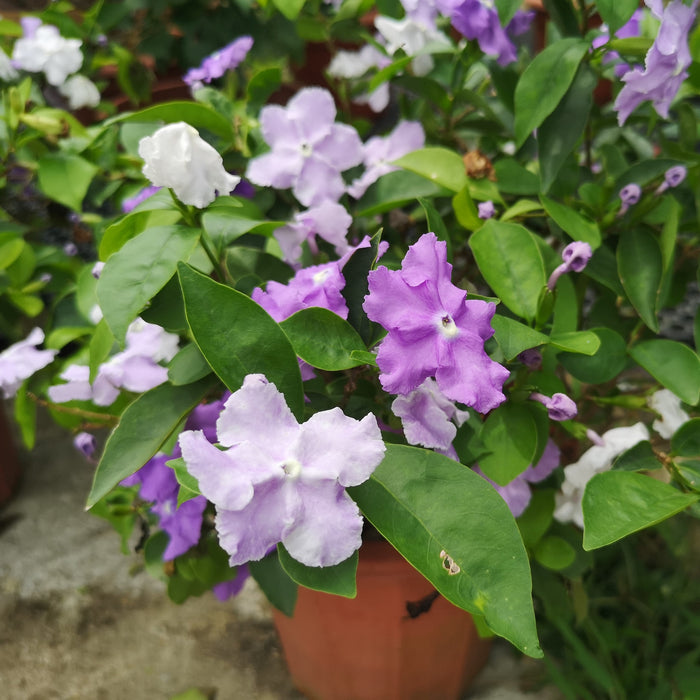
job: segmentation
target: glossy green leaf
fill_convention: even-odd
[[[99,256],[101,260],[105,260],[112,254],[116,252],[127,242],[148,228],[168,225],[177,223],[182,217],[181,211],[165,209],[155,209],[151,210],[133,212],[118,219],[105,230],[99,245]]]
[[[549,342],[548,336],[525,325],[511,318],[500,315],[495,315],[492,320],[491,324],[495,331],[495,337],[504,354],[507,361],[513,360],[518,354],[524,350],[538,346]]]
[[[194,384],[178,387],[167,384],[160,385],[142,395],[129,405],[121,416],[120,421],[106,442],[102,457],[97,467],[87,503],[88,509],[122,480],[142,467],[161,447],[171,436],[180,423],[199,402],[212,386],[211,380],[203,380]]]
[[[700,360],[696,352],[686,345],[675,341],[664,339],[654,339],[641,342],[630,348],[629,352],[633,359],[638,363],[663,385],[677,395],[681,400],[690,405],[696,405],[700,399]]]
[[[530,195],[536,195],[540,189],[540,184],[538,176],[526,168],[513,158],[502,158],[495,163],[495,169],[498,186],[499,191],[509,194]]]
[[[560,170],[567,158],[573,151],[583,134],[590,112],[593,101],[593,91],[598,81],[596,74],[585,64],[581,63],[571,85],[555,109],[542,123],[538,129],[537,136],[542,191],[547,192],[555,181]]]
[[[478,215],[478,210],[471,196],[469,185],[466,185],[452,198],[452,204],[455,216],[460,225],[469,231],[473,231],[482,226],[484,221]]]
[[[91,182],[98,170],[97,166],[79,156],[65,153],[49,153],[38,160],[38,178],[40,189],[50,198],[78,212],[82,211],[82,203]]]
[[[612,37],[632,16],[634,12],[639,6],[638,0],[597,0],[596,7],[603,21],[607,26]]]
[[[94,382],[100,366],[108,357],[116,341],[105,319],[101,319],[95,328],[89,343],[89,365],[90,371],[89,378],[90,382]]]
[[[623,231],[617,249],[617,258],[619,277],[630,301],[646,325],[654,332],[658,332],[657,306],[663,271],[661,253],[657,242],[653,235],[643,229]]]
[[[248,562],[248,567],[251,575],[272,605],[290,618],[293,614],[297,597],[298,586],[289,576],[282,567],[276,550],[261,560]]]
[[[168,364],[168,376],[171,383],[177,386],[189,384],[205,377],[211,372],[211,368],[195,343],[189,343],[180,349]]]
[[[539,247],[532,234],[525,228],[517,224],[500,222],[490,219],[470,237],[469,243],[482,275],[493,291],[509,309],[519,316],[531,321],[535,318],[537,311],[537,299],[547,280],[544,263]]]
[[[451,194],[450,190],[436,184],[413,172],[406,170],[401,170],[388,173],[371,186],[360,200],[358,206],[357,216],[371,216],[398,208],[420,197],[433,197]]]
[[[565,38],[549,46],[536,56],[523,73],[516,87],[515,94],[515,136],[516,144],[519,148],[528,137],[558,105],[568,89],[575,75],[582,58],[590,48],[589,42],[575,38]]]
[[[118,341],[123,342],[128,326],[156,293],[173,277],[179,261],[188,259],[198,243],[200,233],[198,229],[183,226],[171,225],[148,229],[129,241],[107,261],[97,284],[97,295],[106,321]]]
[[[355,329],[345,320],[328,309],[312,307],[297,312],[280,323],[280,325],[289,339],[297,355],[311,366],[322,370],[335,371],[348,369],[365,363],[351,358],[353,352],[366,352],[367,348]]]
[[[509,402],[490,412],[484,424],[480,436],[487,452],[479,457],[479,466],[488,477],[500,485],[506,485],[533,463],[537,451],[538,441],[538,433],[535,419],[529,408],[522,404]]]
[[[593,250],[599,247],[601,243],[601,234],[598,225],[594,222],[578,213],[571,208],[547,197],[542,195],[540,199],[548,215],[575,241],[583,241],[589,244]]]
[[[700,499],[700,495],[686,494],[667,484],[642,474],[625,471],[609,471],[594,476],[588,483],[585,490],[582,503],[584,524],[583,546],[585,550],[595,549],[612,543],[630,534],[656,524],[680,512]]]
[[[277,549],[280,563],[292,580],[299,584],[311,589],[348,598],[355,598],[357,593],[356,584],[356,573],[358,561],[358,552],[353,553],[349,558],[337,565],[326,567],[312,567],[306,566],[294,559],[280,543]]]
[[[417,174],[453,192],[459,192],[467,183],[467,177],[463,161],[456,152],[442,147],[427,147],[412,152],[394,161],[394,165]]]
[[[624,339],[616,332],[611,329],[603,327],[590,330],[599,338],[600,346],[595,354],[591,356],[578,353],[563,352],[559,354],[558,359],[567,371],[581,381],[593,384],[603,383],[609,381],[618,376],[627,364],[627,348]]]
[[[673,455],[696,456],[700,456],[700,418],[693,418],[682,425],[671,438],[671,447]]]
[[[501,215],[500,220],[505,222],[531,213],[543,209],[540,203],[536,201],[527,199],[519,199]]]
[[[651,444],[648,440],[644,440],[631,447],[617,457],[613,463],[612,469],[620,471],[649,471],[659,469],[662,465],[656,457],[653,451]]]
[[[601,345],[601,341],[598,335],[592,331],[576,331],[572,332],[553,334],[550,338],[551,345],[559,350],[570,352],[578,353],[590,356],[595,355],[598,351]]]
[[[215,282],[184,263],[180,263],[178,271],[184,299],[187,320],[198,348],[214,371],[231,391],[236,391],[241,386],[246,375],[260,372],[283,393],[290,409],[299,420],[303,414],[303,393],[300,373],[296,355],[287,337],[277,323],[258,305],[245,295],[235,290]]]
[[[448,458],[425,449],[389,444],[384,459],[368,482],[348,490],[363,513],[385,538],[449,600],[459,607],[483,616],[493,632],[508,639],[524,653],[536,657],[542,655],[537,639],[531,596],[531,580],[527,556],[515,522],[505,503],[488,483],[471,470]]]
[[[180,457],[166,461],[166,465],[174,471],[178,484],[194,495],[200,495],[201,493],[197,479],[187,470],[186,464],[183,458]]]

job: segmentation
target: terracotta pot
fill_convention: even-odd
[[[0,399],[0,505],[6,502],[14,493],[19,482],[21,470],[17,451],[15,446],[13,434],[2,402]]]
[[[487,661],[492,640],[480,638],[470,615],[435,594],[434,587],[385,542],[367,541],[361,548],[357,576],[357,598],[348,599],[317,592],[300,587],[294,616],[290,619],[275,610],[275,622],[293,681],[298,689],[312,700],[457,700]],[[421,600],[428,609],[413,618],[407,611],[420,606]]]

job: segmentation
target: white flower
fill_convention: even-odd
[[[83,61],[83,56],[80,49],[82,42],[78,39],[66,39],[61,36],[57,28],[51,25],[41,25],[29,35],[18,39],[14,46],[12,58],[14,64],[29,72],[44,72],[49,83],[55,86],[60,86],[65,82],[68,76],[80,69]]]
[[[217,151],[200,137],[196,129],[183,122],[177,122],[160,128],[151,136],[142,138],[139,144],[139,154],[145,162],[142,172],[154,185],[172,188],[176,195],[183,203],[202,208],[211,203],[218,194],[226,195],[235,188],[241,179],[224,171],[222,158]]]
[[[0,354],[0,394],[7,399],[15,395],[22,382],[40,369],[48,365],[53,359],[56,354],[57,350],[38,350],[37,346],[44,341],[44,332],[38,326],[23,340],[10,346]]]
[[[587,483],[595,475],[610,469],[615,458],[641,441],[649,439],[649,432],[645,425],[641,422],[632,426],[615,428],[603,434],[602,438],[603,444],[593,446],[582,455],[578,461],[564,468],[565,480],[562,485],[561,491],[555,495],[556,507],[553,516],[560,522],[574,522],[578,527],[583,528],[583,515],[581,505],[584,491]]]
[[[96,107],[100,101],[100,94],[96,85],[90,80],[84,76],[77,74],[67,79],[65,83],[59,87],[59,92],[68,99],[69,107],[74,110],[86,107]]]
[[[6,54],[4,50],[0,49],[0,79],[7,81],[11,81],[17,78],[18,74],[11,62],[10,57]]]
[[[390,59],[372,44],[368,44],[358,51],[349,51],[341,50],[336,53],[327,70],[329,74],[335,77],[350,79],[362,78],[373,67],[380,69],[391,63]],[[387,107],[390,97],[389,82],[384,82],[371,92],[362,94],[352,99],[354,103],[361,104],[367,104],[375,112],[381,112]]]
[[[659,414],[661,418],[654,421],[652,425],[653,429],[664,439],[670,439],[677,430],[686,422],[690,420],[690,416],[681,408],[681,401],[674,393],[667,389],[663,389],[656,392],[647,399],[647,403],[652,410]]]

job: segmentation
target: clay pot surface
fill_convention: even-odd
[[[300,587],[294,616],[289,618],[275,610],[275,622],[293,681],[299,690],[312,700],[457,700],[487,661],[492,640],[480,638],[470,615],[454,606],[441,596],[434,598],[426,611],[412,618],[408,613],[406,603],[429,603],[435,589],[386,542],[366,541],[361,548],[357,576],[357,598],[347,599]]]

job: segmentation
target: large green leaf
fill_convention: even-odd
[[[536,56],[523,73],[516,87],[515,94],[515,136],[516,144],[519,148],[532,132],[541,125],[545,118],[552,113],[566,93],[575,75],[581,60],[590,48],[590,43],[576,38],[565,38],[549,46]]]
[[[675,341],[664,339],[653,339],[638,343],[629,350],[630,355],[645,369],[664,386],[669,389],[685,402],[691,405],[696,405],[700,399],[700,360],[696,352],[686,345]]]
[[[458,193],[468,182],[464,163],[456,152],[442,147],[427,147],[412,152],[398,159],[394,164],[404,169],[418,174],[436,184]]]
[[[366,352],[367,348],[355,329],[345,320],[328,309],[312,307],[297,312],[279,324],[289,339],[297,355],[311,366],[319,369],[331,371],[348,369],[365,363],[351,358],[353,351]]]
[[[81,211],[82,203],[90,184],[98,169],[96,165],[76,155],[63,153],[49,153],[38,160],[38,179],[41,190],[50,198],[78,212]]]
[[[630,534],[658,523],[683,510],[700,499],[700,495],[686,494],[667,484],[639,473],[628,471],[608,471],[595,476],[587,483],[582,502],[584,525],[583,546],[585,550],[595,549],[612,543]]]
[[[671,438],[671,447],[674,455],[693,456],[700,456],[700,418],[695,418],[688,421],[681,426]]]
[[[188,259],[198,242],[200,233],[198,229],[175,225],[170,225],[148,229],[129,241],[108,259],[97,284],[97,295],[106,321],[118,341],[123,342],[128,325],[146,305],[151,298],[173,277],[179,261]]]
[[[597,224],[579,214],[571,208],[547,197],[542,195],[540,199],[548,215],[574,240],[579,241],[583,241],[589,244],[593,250],[599,247],[601,243],[601,234]]]
[[[296,602],[298,585],[293,581],[282,567],[276,550],[260,560],[248,562],[248,567],[252,576],[271,604],[290,618],[293,614]]]
[[[490,219],[470,237],[469,243],[482,275],[498,297],[516,314],[528,320],[533,320],[536,314],[538,297],[546,282],[545,266],[539,247],[533,235],[525,228],[517,224],[500,222]]]
[[[99,245],[99,255],[101,260],[106,260],[111,254],[116,252],[129,240],[149,228],[177,223],[182,217],[181,212],[173,209],[153,209],[155,210],[136,211],[119,218],[112,224],[106,228]]]
[[[631,302],[646,325],[654,332],[658,332],[657,306],[663,272],[661,252],[658,244],[653,235],[645,230],[627,230],[621,235],[617,250],[617,261],[620,280]]]
[[[515,522],[507,506],[490,485],[473,471],[446,457],[424,449],[389,444],[384,459],[368,482],[348,490],[364,514],[386,539],[449,600],[459,607],[483,616],[494,632],[508,639],[526,654],[536,657],[543,655],[538,644],[531,596],[531,579],[527,556]]]
[[[371,216],[398,208],[420,197],[433,197],[450,194],[450,190],[428,180],[421,176],[407,170],[397,170],[389,173],[382,177],[369,188],[358,204],[357,216]]]
[[[281,543],[278,548],[279,560],[283,568],[293,581],[308,588],[349,598],[355,598],[357,593],[356,584],[356,573],[358,561],[358,551],[338,565],[325,567],[311,567],[303,565],[291,556]]]
[[[549,342],[549,337],[511,318],[503,316],[499,314],[493,317],[491,324],[495,331],[495,337],[504,354],[506,360],[510,361],[524,350],[538,346]]]
[[[139,469],[154,455],[173,433],[179,424],[198,403],[213,385],[210,378],[193,384],[177,387],[167,384],[163,384],[145,393],[128,406],[122,415],[118,424],[108,439],[101,459],[97,467],[87,503],[89,509],[122,480]]]
[[[597,351],[591,356],[579,353],[563,352],[559,354],[558,359],[567,371],[581,381],[593,384],[603,383],[616,377],[625,367],[627,363],[627,348],[624,340],[620,334],[611,329],[603,327],[593,329],[587,332],[595,333],[600,343]]]
[[[300,372],[295,353],[290,342],[278,324],[257,304],[245,295],[231,288],[215,282],[184,263],[180,263],[178,271],[184,299],[187,320],[198,348],[214,371],[231,391],[237,391],[247,374],[263,373],[284,395],[290,409],[300,420],[303,414],[303,392]]]
[[[611,36],[615,34],[630,18],[639,5],[638,0],[597,0],[596,5],[598,11],[603,21],[607,26]]]
[[[568,352],[573,352],[591,356],[597,353],[601,345],[601,341],[598,335],[592,331],[587,330],[553,334],[550,338],[550,342],[553,347]]]

